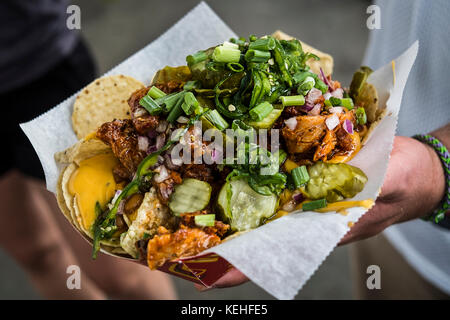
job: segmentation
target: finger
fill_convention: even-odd
[[[233,268],[218,280],[210,287],[207,287],[200,284],[194,284],[195,288],[200,291],[202,292],[215,288],[223,288],[236,286],[246,282],[249,280],[246,276],[237,269]]]

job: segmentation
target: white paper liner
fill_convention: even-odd
[[[262,226],[252,231],[209,250],[222,256],[245,274],[260,287],[279,299],[292,299],[343,237],[349,229],[348,222],[355,222],[367,211],[362,208],[350,208],[347,216],[335,213],[318,213],[312,212],[294,213]],[[236,36],[232,31],[203,1],[156,40],[111,70],[106,74],[123,74],[128,75],[148,84],[156,71],[167,65],[175,66],[185,64],[185,57],[193,52],[215,45]],[[391,63],[373,73],[368,80],[377,87],[381,102],[386,102],[387,114],[375,130],[371,138],[364,147],[350,163],[362,169],[367,175],[369,179],[363,191],[356,196],[353,200],[376,199],[383,182],[391,149],[404,87],[418,51],[417,40],[405,53],[395,60],[395,83],[394,85]],[[44,170],[48,190],[55,192],[60,169],[54,159],[54,154],[73,145],[77,140],[71,126],[71,116],[76,93],[46,113],[29,122],[20,125],[36,150]]]

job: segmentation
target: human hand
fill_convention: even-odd
[[[405,137],[395,137],[394,144],[385,179],[380,195],[377,199],[374,207],[369,210],[351,229],[340,242],[341,245],[373,236],[379,233],[389,226],[393,224],[425,216],[433,211],[438,205],[444,194],[445,180],[443,169],[439,158],[432,148],[414,139]],[[238,270],[234,268],[217,281],[212,288],[220,288],[236,286],[248,281],[247,277]],[[209,290],[208,288],[196,284],[197,289],[201,291]]]
[[[445,183],[444,172],[439,158],[434,150],[430,147],[414,139],[405,137],[395,137],[394,144],[385,179],[380,194],[375,204],[350,230],[341,241],[340,245],[374,236],[393,224],[425,216],[431,213],[438,205],[444,195]]]

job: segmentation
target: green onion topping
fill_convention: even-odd
[[[327,206],[327,202],[325,198],[323,199],[321,199],[309,202],[303,203],[302,208],[303,211],[310,211],[319,209],[324,208]]]
[[[192,55],[187,56],[186,59],[188,65],[191,66],[203,61],[207,59],[207,54],[203,51],[198,51],[198,52]]]
[[[161,90],[155,86],[152,86],[148,92],[147,95],[154,99],[157,99],[166,96],[166,93],[165,93]]]
[[[139,104],[145,108],[149,113],[151,115],[156,115],[161,113],[162,112],[162,108],[153,98],[148,95],[145,95],[139,102]]]
[[[206,214],[204,215],[195,215],[195,223],[197,226],[204,227],[210,227],[214,226],[215,222],[215,214]]]
[[[267,51],[272,50],[275,48],[276,44],[275,39],[271,37],[267,37],[269,38],[262,39],[258,39],[254,41],[249,44],[249,49]]]
[[[241,53],[239,49],[237,49],[225,46],[219,46],[214,49],[213,56],[213,60],[217,62],[222,62],[226,63],[233,62],[239,62]]]
[[[204,115],[204,117],[208,120],[218,129],[222,131],[229,127],[229,125],[226,120],[222,117],[216,109],[208,111]]]
[[[246,61],[250,62],[259,63],[267,62],[270,59],[271,55],[270,53],[271,52],[258,50],[250,49],[246,52],[245,57]]]
[[[354,108],[353,100],[350,98],[345,98],[341,99],[341,105],[347,109],[350,110]]]
[[[282,96],[280,97],[283,107],[290,106],[300,106],[305,104],[305,99],[303,95],[296,95],[294,96]]]
[[[255,121],[259,121],[263,120],[266,116],[270,114],[274,108],[273,109],[273,105],[266,101],[259,104],[255,107],[250,110],[249,113],[250,117]]]
[[[361,125],[363,125],[367,123],[367,115],[366,117],[365,109],[362,107],[360,107],[356,109],[356,113],[357,123]]]
[[[303,185],[308,182],[310,178],[307,170],[306,166],[302,165],[304,166],[297,167],[292,170],[291,173],[295,186],[297,189],[301,187]]]

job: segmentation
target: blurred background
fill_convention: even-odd
[[[368,35],[366,10],[371,1],[364,0],[342,0],[338,1],[322,0],[247,0],[229,1],[206,1],[212,8],[231,28],[236,34],[244,36],[269,34],[279,29],[333,56],[335,61],[334,78],[348,86],[355,69],[359,67],[363,57]],[[73,2],[81,7],[81,31],[96,60],[100,75],[155,39],[197,4],[199,0],[168,1],[140,0],[78,0]],[[348,253],[350,247],[339,247],[329,256],[295,298],[300,299],[352,299],[351,271]],[[0,299],[37,299],[41,298],[18,265],[0,249]],[[180,299],[272,299],[272,297],[254,284],[248,283],[240,287],[209,291],[205,293],[197,292],[192,283],[173,277]]]

